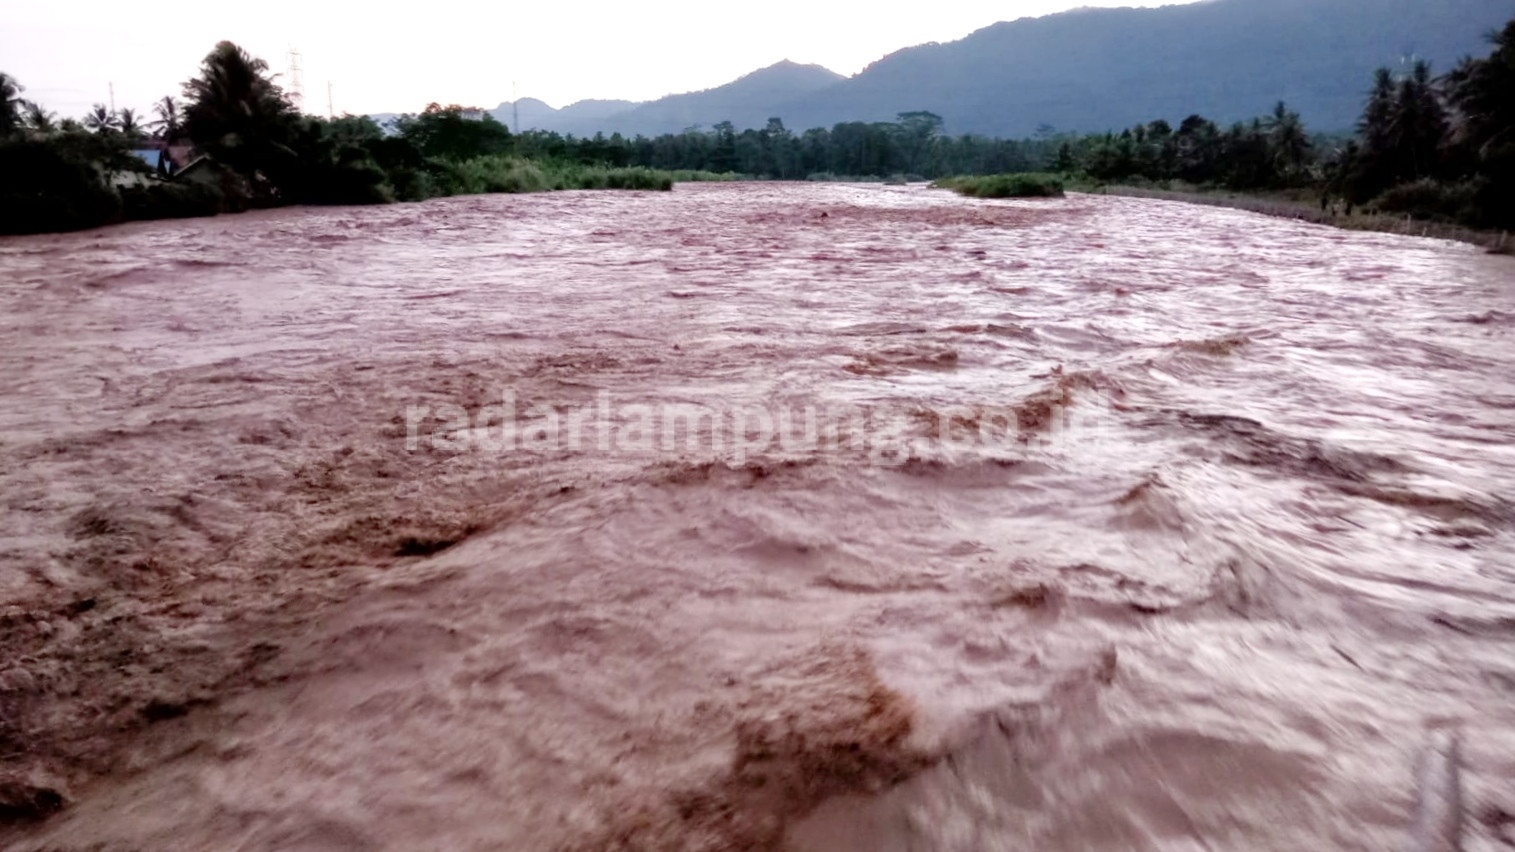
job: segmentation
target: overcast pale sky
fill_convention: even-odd
[[[824,0],[765,0],[753,4],[664,0],[649,2],[470,3],[453,0],[353,3],[281,0],[254,3],[166,4],[96,0],[9,0],[0,32],[0,67],[27,87],[26,96],[65,116],[81,116],[93,102],[106,102],[113,82],[116,106],[143,109],[165,94],[175,95],[216,41],[230,38],[284,73],[291,46],[301,51],[306,111],[325,113],[329,80],[336,112],[415,112],[431,101],[490,107],[510,98],[514,81],[521,96],[537,97],[557,107],[582,98],[652,99],[666,94],[712,87],[783,59],[820,64],[849,76],[889,52],[918,43],[955,40],[991,23],[1082,6],[1158,6],[1175,0],[946,0],[910,6]]]

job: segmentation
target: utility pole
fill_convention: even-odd
[[[332,83],[329,79],[327,88],[328,90],[328,109],[329,119],[334,119],[334,111],[332,95]]]
[[[114,89],[113,82],[108,83],[109,96],[110,110],[113,115],[116,111],[114,96]]]

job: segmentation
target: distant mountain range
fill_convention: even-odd
[[[533,98],[521,98],[513,104],[506,101],[490,112],[498,120],[505,123],[514,129],[518,118],[521,128],[551,130],[581,134],[586,131],[591,134],[596,131],[602,121],[634,109],[640,105],[636,102],[621,100],[600,100],[596,99],[579,101],[560,109],[555,109],[544,102]],[[566,128],[579,128],[572,131]]]
[[[672,95],[645,104],[622,101],[580,101],[556,111],[541,101],[524,97],[517,102],[520,127],[584,135],[619,132],[625,135],[674,133],[696,126],[707,129],[723,121],[730,121],[739,129],[765,126],[774,109],[847,81],[846,77],[817,65],[801,65],[787,60],[746,75],[720,87],[702,91]],[[512,125],[512,103],[507,101],[490,112],[499,120]]]
[[[1429,58],[1439,72],[1450,69],[1461,56],[1487,54],[1485,35],[1515,16],[1512,0],[1209,0],[1151,9],[1085,9],[994,24],[955,42],[926,44],[897,51],[848,79],[818,66],[782,62],[713,89],[636,104],[623,101],[582,101],[558,110],[531,98],[517,103],[520,126],[589,136],[595,132],[654,135],[731,121],[737,128],[761,127],[774,115],[795,131],[852,120],[887,121],[904,111],[928,110],[944,117],[946,132],[1021,138],[1045,131],[1103,131],[1163,117],[1174,123],[1195,112],[1226,124],[1266,113],[1278,99],[1287,101],[1314,130],[1346,130],[1356,122],[1375,67],[1398,67],[1411,58]],[[514,129],[513,105],[507,101],[491,112]]]

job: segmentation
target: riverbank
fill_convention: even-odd
[[[1178,189],[1121,185],[1103,185],[1091,187],[1078,187],[1079,192],[1172,201],[1242,210],[1358,231],[1370,231],[1451,240],[1479,246],[1492,254],[1515,254],[1515,241],[1507,231],[1480,230],[1449,223],[1419,220],[1397,215],[1355,211],[1349,214],[1342,209],[1339,201],[1322,210],[1319,195],[1311,191],[1262,195],[1195,188]]]
[[[284,189],[263,180],[251,181],[224,165],[204,160],[181,176],[164,177],[136,161],[122,162],[116,171],[73,156],[56,140],[0,143],[0,174],[23,175],[0,192],[0,236],[69,232],[131,222],[203,217],[290,206],[334,206],[415,202],[443,197],[583,190],[670,191],[678,182],[717,182],[737,179],[735,175],[697,171],[655,169],[642,166],[609,166],[499,154],[426,160],[419,167],[401,166],[385,170],[373,164],[308,171]]]

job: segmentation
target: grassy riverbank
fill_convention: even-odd
[[[1505,231],[1475,229],[1452,223],[1416,219],[1401,215],[1354,209],[1349,213],[1340,201],[1322,206],[1320,194],[1311,190],[1299,190],[1268,193],[1246,193],[1189,186],[1156,187],[1125,185],[1087,185],[1072,187],[1081,192],[1173,201],[1242,210],[1352,230],[1369,231],[1452,240],[1479,246],[1492,253],[1505,254],[1515,253],[1515,238]]]

